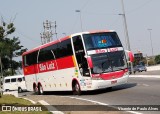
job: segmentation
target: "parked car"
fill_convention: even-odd
[[[146,73],[147,69],[144,65],[138,65],[134,67],[134,71],[136,72],[140,72],[145,71]]]
[[[3,87],[4,91],[17,90],[18,90],[19,93],[23,91],[26,91],[27,90],[26,87],[24,75],[19,75],[15,76],[8,76],[4,78],[4,80]]]

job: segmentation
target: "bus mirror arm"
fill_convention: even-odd
[[[134,61],[134,57],[132,52],[127,50],[126,49],[127,55],[129,59],[129,60],[127,61],[132,62]]]

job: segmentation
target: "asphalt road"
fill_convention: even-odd
[[[160,84],[160,79],[155,78],[141,78],[137,77],[135,78],[131,78],[129,79],[129,83],[124,85],[113,87],[111,91],[99,91],[95,93],[91,92],[93,93],[91,94],[88,92],[81,96],[77,96],[75,97],[81,98],[88,99],[92,100],[97,101],[111,105],[159,105],[160,103],[160,90],[159,92]]]
[[[137,73],[134,75],[138,77],[132,77],[129,78],[129,82],[126,84],[118,86],[112,88],[112,90],[101,90],[97,91],[83,92],[83,95],[79,96],[72,95],[71,92],[52,92],[46,95],[43,95],[46,97],[47,95],[52,96],[52,95],[68,97],[72,97],[90,100],[99,102],[104,103],[110,105],[160,105],[160,78],[158,78],[154,77],[154,75],[156,76],[160,76],[160,71],[150,71],[146,72]],[[145,77],[139,77],[137,76],[142,74],[149,75],[153,75],[153,77],[151,78]],[[27,93],[22,93],[19,95],[31,94],[33,93],[29,92]],[[50,102],[50,99],[45,99],[46,102]]]

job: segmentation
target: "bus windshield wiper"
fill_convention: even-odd
[[[108,70],[106,71],[108,72],[113,70],[111,66],[109,68],[105,69],[104,68],[104,64],[108,62],[106,61],[105,61],[101,63],[102,70],[103,72],[101,73],[107,73],[104,71]]]

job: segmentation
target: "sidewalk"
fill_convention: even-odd
[[[147,67],[147,71],[151,71],[160,70],[160,65],[156,65],[154,66],[149,66]]]

